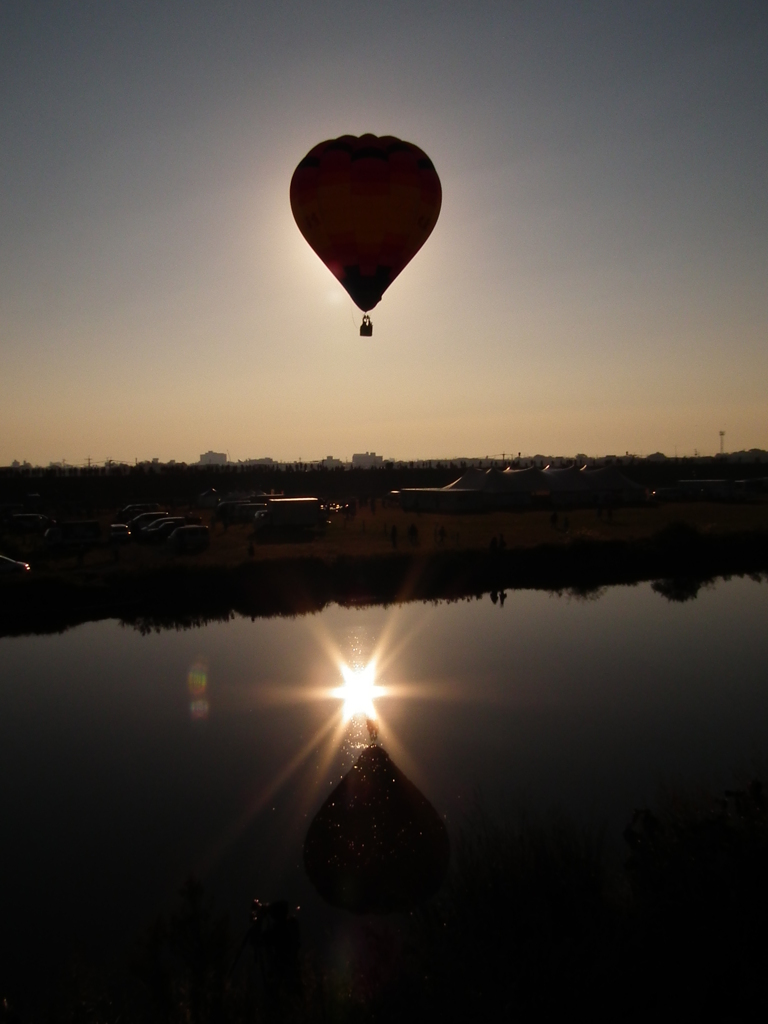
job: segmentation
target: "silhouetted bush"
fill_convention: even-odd
[[[651,979],[650,995],[658,1007],[667,994],[667,1004],[680,1008],[678,1019],[765,1020],[768,1015],[768,991],[766,971],[768,964],[768,809],[762,784],[754,780],[745,790],[727,792],[723,797],[688,800],[677,795],[658,812],[637,811],[624,835],[631,849],[626,869],[633,896],[633,937],[634,951]]]
[[[630,852],[622,871],[608,871],[599,838],[562,822],[544,828],[522,822],[514,828],[497,824],[481,814],[460,838],[452,878],[439,899],[416,918],[412,932],[411,989],[420,998],[403,1001],[405,1006],[418,1006],[411,1019],[433,1012],[443,1021],[477,1019],[554,1020],[579,1014],[591,1020],[764,1021],[768,1013],[768,811],[761,783],[754,782],[745,790],[692,800],[677,796],[655,813],[647,809],[636,811],[624,835]]]

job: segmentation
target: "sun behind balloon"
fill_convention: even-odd
[[[290,201],[294,218],[305,239],[365,314],[360,334],[371,335],[369,312],[379,303],[385,290],[424,244],[437,222],[443,197],[439,177],[429,157],[416,146],[393,137],[377,137],[368,133],[360,137],[347,136],[317,144],[297,166],[290,185]]]

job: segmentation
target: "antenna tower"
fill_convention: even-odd
[[[724,455],[724,443],[725,431],[720,429],[719,433],[720,443],[720,455]]]

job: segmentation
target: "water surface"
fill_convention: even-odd
[[[301,842],[311,816],[353,759],[365,732],[360,719],[336,729],[341,702],[328,693],[341,683],[339,661],[362,665],[376,654],[380,683],[393,691],[377,701],[383,746],[455,828],[479,792],[490,810],[501,815],[521,803],[537,812],[556,807],[620,832],[634,806],[654,800],[662,783],[724,787],[762,762],[768,749],[768,586],[739,578],[701,591],[696,601],[670,603],[646,584],[613,588],[590,600],[531,591],[510,591],[503,603],[483,600],[351,610],[333,607],[307,618],[229,621],[197,629],[145,635],[112,621],[81,626],[61,635],[0,640],[0,812],[3,868],[0,885],[4,974],[23,971],[36,958],[53,922],[63,950],[74,942],[89,956],[119,952],[165,906],[189,872],[196,872],[245,926],[250,898],[287,898],[301,909],[306,934],[317,937],[339,926],[340,915],[321,906],[301,870]]]

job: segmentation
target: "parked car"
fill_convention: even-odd
[[[127,524],[137,516],[146,512],[154,512],[159,510],[159,505],[156,503],[134,503],[126,506],[117,513],[114,520],[115,524]]]
[[[217,492],[213,487],[199,495],[196,501],[197,507],[214,509],[218,506],[220,498]]]
[[[150,523],[150,524],[142,529],[138,538],[141,542],[156,543],[166,539],[174,530],[181,526],[187,525],[187,520],[183,517],[175,517],[167,516]]]
[[[167,547],[176,553],[196,553],[208,547],[209,543],[209,530],[207,526],[201,525],[184,525],[176,528],[167,539]]]
[[[170,516],[167,511],[152,511],[140,514],[132,519],[128,524],[133,538],[137,539],[142,529],[159,519]]]
[[[114,523],[110,525],[110,530],[109,537],[110,543],[116,543],[118,544],[130,542],[131,536],[131,531],[128,525],[121,523]]]
[[[0,574],[19,573],[24,573],[29,572],[31,568],[28,563],[21,561],[14,560],[5,556],[0,556]]]
[[[46,516],[35,513],[21,513],[19,514],[13,514],[10,518],[10,527],[14,532],[23,533],[42,533],[50,526],[52,521]]]

